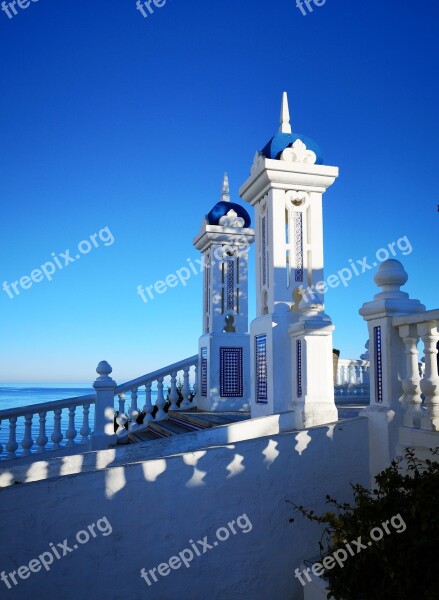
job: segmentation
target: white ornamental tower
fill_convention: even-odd
[[[255,208],[257,295],[257,317],[251,324],[252,372],[252,417],[300,409],[301,416],[308,411],[310,401],[320,403],[332,395],[332,406],[329,412],[334,414],[332,368],[332,322],[323,312],[324,294],[323,278],[324,272],[322,200],[323,194],[334,182],[338,174],[338,168],[324,165],[319,148],[314,141],[302,135],[292,133],[287,94],[283,94],[279,131],[260,152],[256,153],[249,178],[240,189],[240,196]],[[314,392],[304,390],[302,384],[311,368],[319,379],[319,389]],[[308,334],[313,327],[319,330],[320,341],[316,340],[317,334],[311,339]],[[307,288],[317,289],[313,296]],[[306,354],[312,349],[313,359]],[[309,318],[314,321],[314,326],[309,323]]]
[[[250,228],[251,220],[246,210],[241,205],[230,202],[230,193],[227,173],[224,177],[221,199],[206,216],[202,224],[200,232],[194,240],[194,246],[203,254],[204,268],[203,305],[203,333],[199,342],[198,405],[199,409],[216,411],[250,409],[250,342],[248,330],[248,253],[251,245],[254,241],[254,231]]]

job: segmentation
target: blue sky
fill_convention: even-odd
[[[406,235],[414,252],[401,258],[411,278],[405,289],[432,309],[438,305],[437,253],[438,225],[436,178],[438,171],[438,5],[436,1],[346,2],[331,0],[304,17],[291,0],[239,2],[234,1],[170,0],[145,20],[133,1],[38,0],[12,18],[0,11],[0,167],[0,284],[16,280],[83,240],[107,227],[115,241],[110,245],[98,244],[88,254],[12,299],[0,290],[0,381],[91,382],[98,361],[108,359],[119,382],[195,354],[201,329],[201,277],[196,277],[145,305],[136,293],[137,285],[149,285],[184,266],[187,258],[199,258],[191,243],[205,214],[219,198],[223,171],[229,172],[233,200],[238,201],[238,189],[248,176],[254,155],[276,131],[282,90],[289,92],[293,131],[313,137],[322,148],[326,164],[340,166],[340,177],[324,197],[326,276],[332,273]],[[376,293],[371,271],[326,294],[326,309],[335,323],[334,343],[346,358],[360,355],[368,333],[357,309]],[[254,311],[254,291],[251,285],[252,315]]]

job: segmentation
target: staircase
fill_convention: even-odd
[[[250,418],[250,412],[231,412],[217,413],[201,411],[197,409],[190,409],[192,410],[182,412],[169,411],[167,420],[155,422],[150,422],[146,431],[131,431],[128,437],[130,443],[135,443],[149,441],[160,438],[164,438],[191,432],[204,430],[219,426],[242,421]]]

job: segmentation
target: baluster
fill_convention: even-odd
[[[82,438],[81,442],[83,443],[87,443],[89,441],[89,437],[91,433],[89,422],[90,404],[87,403],[83,405],[83,424],[80,431]]]
[[[420,381],[418,369],[418,351],[417,346],[419,339],[416,326],[405,325],[399,327],[399,334],[403,341],[405,347],[406,363],[406,371],[405,376],[402,380],[402,386],[403,392],[402,401],[405,407],[403,422],[404,426],[409,427],[420,427],[421,406],[422,402],[421,398]]]
[[[183,385],[182,390],[183,400],[180,405],[180,409],[186,410],[192,408],[192,405],[189,399],[191,392],[189,382],[189,373],[190,367],[185,367],[183,370],[184,373],[183,378]]]
[[[167,419],[168,416],[164,410],[163,411],[166,402],[163,391],[164,386],[163,384],[164,378],[160,377],[157,381],[158,381],[158,398],[156,404],[158,410],[155,416],[155,420],[158,421]]]
[[[193,392],[194,396],[192,402],[192,407],[197,407],[198,399],[198,366],[195,366],[195,379],[193,388]]]
[[[339,365],[337,368],[336,381],[336,385],[342,385],[343,381],[342,371],[343,367]]]
[[[179,410],[179,407],[177,403],[179,399],[179,396],[177,390],[177,374],[178,373],[174,372],[171,375],[171,389],[169,399],[170,399],[171,405],[169,409],[171,411],[175,411]]]
[[[59,408],[54,410],[54,429],[52,434],[51,439],[53,443],[53,449],[57,449],[61,447],[61,442],[63,438],[63,435],[61,431],[61,424],[62,410],[63,409]]]
[[[420,387],[422,392],[425,396],[426,413],[422,419],[422,427],[429,430],[439,431],[439,378],[437,366],[437,345],[439,337],[437,321],[430,321],[430,322],[418,324],[418,332],[424,344],[425,368],[425,374],[420,383]]]
[[[31,454],[31,449],[34,443],[32,436],[32,426],[33,414],[26,414],[25,417],[25,424],[24,435],[21,444],[23,451],[22,456],[26,456]]]
[[[68,440],[66,446],[71,446],[75,445],[75,439],[77,435],[77,432],[75,428],[75,423],[74,423],[76,407],[75,406],[71,406],[70,408],[69,406],[69,421],[68,428],[66,432],[66,439]]]
[[[349,380],[349,366],[345,365],[344,367],[343,365],[343,385],[348,384]]]
[[[350,387],[354,387],[356,384],[356,368],[354,363],[351,363],[348,368],[349,370],[349,377],[348,382]]]
[[[1,455],[3,451],[3,447],[1,443],[1,437],[0,440],[0,455]],[[1,431],[1,425],[2,421],[0,419],[0,433]]]
[[[37,438],[36,437],[37,451],[35,452],[39,453],[44,452],[46,446],[48,442],[48,438],[46,434],[46,418],[48,412],[44,411],[39,413],[39,434]]]
[[[124,414],[125,412],[125,405],[126,397],[125,393],[120,393],[119,395],[118,393],[119,405],[119,414]]]
[[[18,444],[16,440],[16,435],[17,417],[11,417],[9,420],[9,438],[7,443],[6,448],[8,452],[7,458],[11,459],[16,457],[16,451],[18,448]]]
[[[151,392],[152,382],[145,383],[145,404],[143,408],[145,415],[143,423],[143,429],[147,429],[149,423],[152,419],[152,409],[153,411]]]
[[[137,419],[139,415],[138,404],[137,402],[138,398],[138,388],[133,388],[131,391],[131,421],[129,425],[129,430],[134,431],[139,429],[139,424],[137,423]]]

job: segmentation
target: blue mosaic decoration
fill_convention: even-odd
[[[267,252],[266,245],[267,239],[266,232],[266,217],[263,217],[262,220],[262,281],[263,285],[267,285]]]
[[[232,348],[222,347],[220,350],[220,397],[243,397],[243,348]]]
[[[297,397],[301,399],[303,391],[302,388],[302,347],[301,340],[297,340],[296,349],[296,356],[297,354],[296,363],[296,369],[297,391]]]
[[[207,355],[208,357],[207,347],[202,347],[201,350],[201,394],[203,397],[207,397]]]
[[[256,354],[255,358],[256,372],[256,401],[259,403],[268,403],[268,376],[267,353],[267,335],[260,335],[255,338],[256,349],[255,350]]]
[[[298,211],[294,213],[295,242],[296,263],[295,282],[303,282],[303,274],[304,276],[303,267],[303,213]]]
[[[235,277],[234,260],[228,260],[227,263],[227,310],[234,310],[234,285]]]
[[[383,378],[382,355],[382,335],[381,326],[374,327],[374,338],[375,360],[375,384],[376,400],[379,404],[383,402]]]

